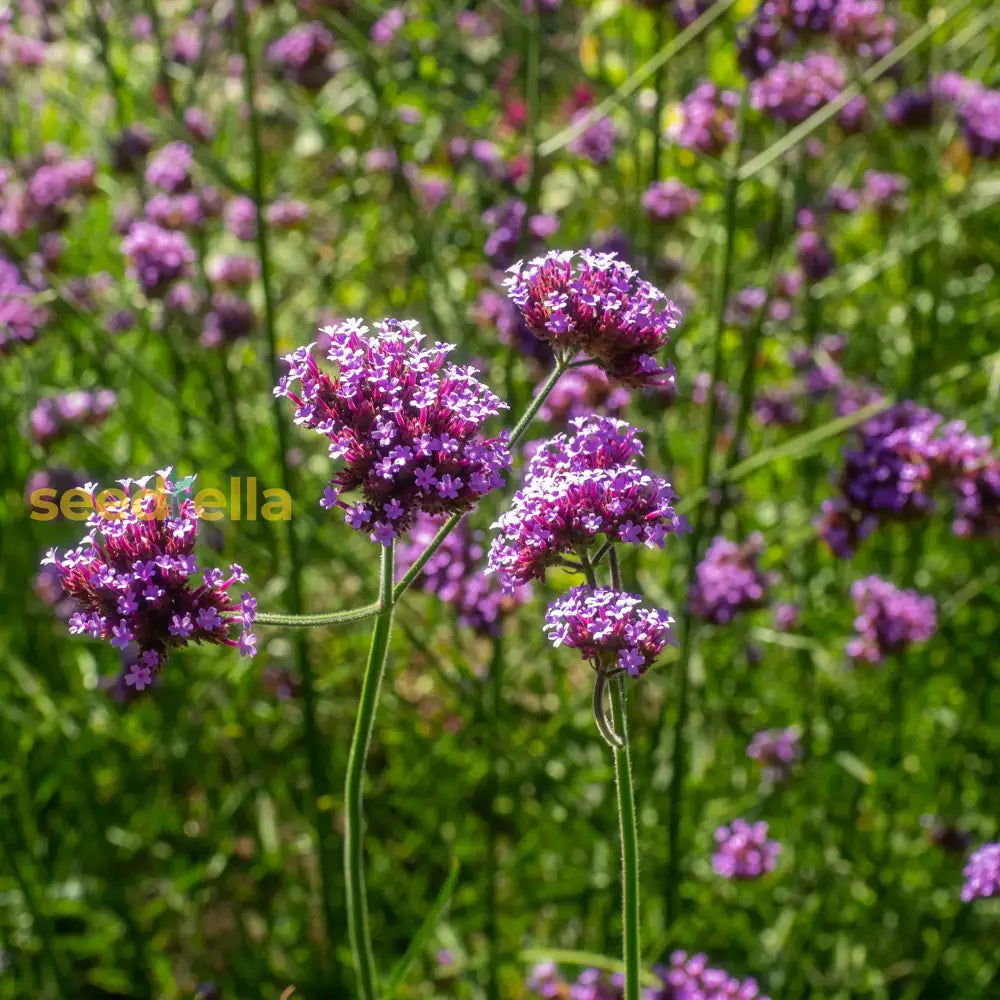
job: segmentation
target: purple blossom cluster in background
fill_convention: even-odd
[[[556,436],[536,451],[525,472],[524,484],[492,527],[496,532],[489,554],[489,565],[506,591],[544,577],[546,570],[564,557],[591,546],[597,539],[662,548],[669,534],[688,530],[687,522],[675,512],[672,503],[676,496],[668,482],[634,464],[643,451],[635,428],[621,421],[597,416],[570,421],[573,432]]]
[[[841,497],[824,502],[816,529],[835,555],[844,558],[852,556],[859,545],[883,520],[919,520],[933,510],[935,493],[940,486],[952,489],[955,499],[954,531],[960,538],[994,533],[1000,526],[1000,463],[993,452],[991,438],[973,435],[962,421],[945,422],[941,415],[907,400],[864,422],[857,431],[859,447],[845,451],[844,466],[839,478]]]
[[[675,644],[670,628],[674,620],[665,611],[644,607],[641,596],[612,589],[578,586],[550,604],[546,613],[544,630],[555,647],[562,645],[578,650],[599,672],[610,673],[624,671],[634,677],[640,676],[654,663],[667,645]]]
[[[26,283],[16,265],[0,254],[0,355],[8,354],[19,344],[33,341],[42,327],[47,323],[50,317],[49,310],[38,302],[39,290]]]
[[[762,766],[764,776],[772,781],[780,781],[787,777],[793,764],[801,758],[803,753],[799,731],[795,726],[781,729],[775,729],[759,731],[753,737],[746,751],[748,757]]]
[[[499,634],[502,615],[527,598],[531,591],[520,587],[511,595],[502,594],[496,580],[486,574],[481,533],[472,530],[465,519],[447,537],[425,566],[417,582],[421,589],[436,594],[439,599],[454,606],[459,623],[484,634],[494,636]],[[404,575],[433,539],[443,523],[443,519],[420,514],[405,538],[398,545],[396,553],[396,575]]]
[[[567,146],[570,151],[589,160],[596,165],[606,164],[612,157],[618,132],[612,119],[606,116],[601,116],[588,123],[581,133],[575,137]],[[581,108],[572,116],[571,125],[577,125],[590,117],[591,112],[590,108]]]
[[[369,533],[372,541],[386,545],[406,531],[418,513],[452,514],[472,509],[482,496],[503,484],[501,472],[512,464],[506,434],[485,440],[479,433],[485,421],[507,407],[476,376],[476,369],[445,364],[452,345],[438,344],[424,350],[419,346],[423,337],[416,322],[389,319],[377,324],[375,336],[368,336],[368,328],[361,320],[351,319],[323,331],[331,340],[327,358],[340,369],[334,378],[321,371],[311,353],[313,345],[304,346],[285,358],[291,371],[281,378],[274,394],[289,398],[295,406],[296,422],[330,438],[330,457],[345,462],[345,468],[331,479],[320,504],[326,508],[342,507],[349,526]],[[359,490],[363,498],[349,506],[339,496]]]
[[[780,61],[751,83],[750,100],[752,106],[770,116],[790,124],[799,124],[825,104],[834,99],[845,88],[847,77],[843,65],[831,54],[820,52],[810,52],[800,61]]]
[[[194,259],[194,252],[183,233],[178,231],[165,229],[151,222],[141,220],[134,223],[123,240],[122,249],[129,263],[129,272],[139,283],[144,293],[151,297],[162,297],[171,284],[183,277],[189,276]]]
[[[671,222],[688,214],[696,208],[701,200],[701,193],[676,179],[655,182],[643,193],[641,201],[649,216],[657,222]]]
[[[991,897],[1000,893],[1000,843],[987,843],[973,852],[963,872],[965,883],[961,891],[961,900],[968,902],[977,897]]]
[[[779,843],[768,838],[768,823],[764,821],[749,823],[742,819],[735,819],[729,825],[719,827],[715,832],[717,848],[712,857],[712,865],[716,873],[726,878],[741,880],[753,880],[774,870],[781,847]]]
[[[929,640],[936,630],[936,603],[933,597],[921,595],[914,590],[902,590],[875,575],[854,582],[851,588],[851,596],[858,613],[853,624],[857,634],[847,645],[847,654],[852,660],[880,664],[889,656],[901,653],[912,644]]]
[[[688,955],[685,951],[674,951],[670,957],[670,964],[653,967],[653,974],[660,980],[659,984],[645,988],[642,1000],[770,1000],[760,990],[754,979],[739,980],[723,970],[709,967],[705,954]],[[583,969],[574,982],[567,982],[554,962],[545,962],[534,967],[526,984],[531,993],[543,1000],[624,1000],[624,976],[619,973],[610,973],[594,968]]]
[[[507,266],[514,260],[519,248],[526,239],[531,244],[546,240],[558,230],[558,221],[554,216],[537,214],[529,216],[525,203],[518,198],[506,200],[484,212],[482,220],[490,228],[484,247],[484,253],[494,267],[499,268]]]
[[[519,263],[511,268],[504,284],[532,332],[560,352],[570,356],[580,353],[594,360],[614,379],[625,385],[640,386],[673,382],[673,366],[662,367],[654,356],[668,343],[669,333],[681,322],[678,308],[661,292],[613,255],[583,251],[553,251],[526,264]]]
[[[199,518],[192,499],[179,500],[176,512],[171,507],[170,469],[156,473],[166,483],[161,490],[145,489],[151,477],[122,481],[119,498],[98,494],[96,484],[87,484],[84,491],[94,500],[95,510],[87,522],[90,529],[81,546],[61,553],[51,548],[42,563],[59,571],[61,589],[77,606],[68,623],[71,634],[85,634],[107,640],[120,651],[134,645],[137,655],[124,679],[126,684],[141,692],[165,664],[171,651],[191,643],[210,643],[239,648],[241,655],[254,656],[256,639],[251,630],[257,603],[248,592],[235,604],[228,589],[248,579],[239,565],[231,565],[228,576],[219,569],[205,569],[200,584],[191,581],[200,568],[194,552]],[[240,638],[230,637],[234,627]]]
[[[334,47],[332,35],[321,23],[314,21],[297,26],[268,47],[267,56],[272,66],[292,82],[310,91],[319,91],[333,75],[330,57]]]
[[[760,533],[754,533],[742,545],[719,536],[712,541],[697,568],[689,599],[691,612],[698,617],[714,624],[726,624],[739,614],[761,607],[765,602],[767,588],[772,580],[758,567],[758,559],[764,549],[764,539]]]
[[[83,426],[95,426],[101,423],[109,416],[116,402],[116,394],[113,390],[101,388],[93,390],[75,390],[56,396],[40,398],[32,411],[29,419],[32,439],[39,444],[48,444],[77,430]]]
[[[628,389],[612,384],[603,370],[591,365],[566,371],[561,377],[546,399],[539,413],[544,420],[554,423],[563,424],[595,412],[615,417],[619,416],[631,399]]]
[[[676,109],[676,116],[668,125],[666,135],[679,145],[708,155],[719,156],[735,138],[736,132],[735,112],[740,102],[740,95],[734,90],[719,90],[712,82],[702,81],[688,94]]]

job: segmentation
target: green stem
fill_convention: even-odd
[[[500,1000],[500,984],[499,967],[501,947],[499,928],[498,861],[500,817],[496,808],[501,786],[500,763],[503,750],[501,715],[503,702],[502,695],[504,652],[502,634],[493,639],[493,650],[489,670],[488,705],[489,744],[490,752],[489,777],[487,849],[487,898],[486,931],[488,954],[487,1000]]]
[[[258,613],[254,624],[296,628],[324,627],[348,623],[375,617],[381,608],[377,602],[369,605],[343,611],[311,615],[290,615],[274,613]]]
[[[458,524],[465,514],[460,513],[452,516],[442,527],[393,590],[392,601],[396,603],[417,578],[429,560]],[[570,364],[567,360],[560,360],[548,377],[515,427],[510,433],[509,442],[512,448],[516,445],[526,432],[531,422],[551,392],[559,378]]]
[[[393,544],[382,548],[380,568],[380,609],[375,620],[348,762],[345,789],[345,822],[344,863],[349,934],[357,982],[358,994],[362,1000],[374,1000],[378,995],[378,982],[370,931],[364,873],[362,793],[366,759],[373,731],[379,693],[385,669],[393,618]]]
[[[639,910],[639,871],[635,805],[627,727],[624,678],[620,675],[616,682],[611,684],[611,700],[615,729],[622,742],[622,746],[614,750],[614,756],[622,854],[623,892],[623,954],[625,965],[625,1000],[640,1000],[640,933]]]

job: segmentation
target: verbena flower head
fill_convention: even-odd
[[[614,255],[585,251],[553,251],[526,264],[520,262],[510,268],[504,284],[532,332],[561,353],[572,355],[580,352],[596,361],[614,379],[626,385],[641,386],[673,383],[673,366],[662,367],[654,356],[669,342],[669,332],[681,322],[678,308],[662,293]]]
[[[696,569],[696,578],[690,593],[690,607],[693,614],[715,624],[726,624],[739,614],[763,606],[770,577],[758,567],[758,559],[764,548],[763,536],[755,532],[742,545],[719,536],[714,539]]]
[[[693,211],[701,201],[701,193],[676,179],[654,182],[642,195],[642,204],[651,218],[657,221],[668,222],[675,220]]]
[[[741,981],[729,975],[725,970],[709,967],[707,957],[701,953],[690,955],[683,951],[674,951],[670,957],[670,965],[657,967],[653,971],[663,980],[663,988],[654,988],[647,991],[643,1000],[770,1000],[761,991],[755,980],[748,978]]]
[[[786,777],[792,765],[800,759],[803,753],[799,731],[794,726],[781,729],[764,730],[756,733],[746,751],[748,757],[761,765],[765,776],[773,780],[779,780]]]
[[[325,508],[343,507],[349,526],[368,533],[374,542],[386,544],[405,532],[420,511],[431,515],[461,513],[474,507],[482,496],[503,484],[501,471],[512,465],[507,434],[485,439],[480,432],[484,422],[507,407],[476,377],[476,369],[445,364],[453,345],[439,344],[423,349],[417,321],[388,319],[377,324],[374,336],[359,318],[322,330],[331,342],[327,358],[340,369],[334,377],[322,371],[312,356],[312,343],[285,357],[291,369],[275,388],[275,395],[288,397],[296,406],[296,422],[330,438],[330,457],[344,462],[344,469],[332,478],[321,502]],[[346,504],[339,496],[359,490],[362,500]]]
[[[535,966],[526,984],[528,989],[544,1000],[624,1000],[624,976],[620,973],[610,973],[594,968],[583,969],[573,983],[568,983],[563,977],[554,963],[546,962]]]
[[[542,419],[554,423],[563,424],[574,418],[579,418],[596,411],[617,417],[630,402],[630,393],[622,387],[613,385],[601,369],[590,366],[568,370],[560,378],[546,399],[540,411]]]
[[[670,631],[674,620],[666,611],[645,607],[640,596],[608,588],[594,588],[584,585],[573,588],[566,594],[549,605],[543,627],[554,646],[564,645],[577,650],[601,672],[624,671],[635,677],[640,676],[655,662],[666,646],[676,644]]]
[[[16,265],[0,255],[0,355],[7,354],[18,345],[34,340],[40,328],[46,324],[50,317],[49,311],[39,303],[39,290],[32,287],[23,280],[21,273]]]
[[[847,83],[846,72],[836,58],[826,53],[812,51],[801,62],[787,61],[780,62],[751,84],[750,101],[753,107],[775,118],[791,124],[798,124],[839,94]]]
[[[567,145],[570,151],[589,160],[598,166],[606,163],[613,157],[617,130],[611,118],[604,116],[593,121]],[[574,125],[589,117],[590,109],[582,108],[573,115],[570,123]]]
[[[667,136],[681,146],[718,157],[735,138],[736,131],[735,112],[740,102],[739,93],[731,90],[718,90],[714,84],[706,81],[697,85],[680,104],[666,130]]]
[[[318,20],[297,26],[269,46],[267,53],[269,61],[293,82],[306,89],[315,91],[321,89],[334,73],[330,65],[330,56],[333,50],[333,37]]]
[[[690,530],[686,520],[673,510],[674,490],[665,480],[636,466],[634,459],[643,452],[634,427],[612,418],[592,417],[572,420],[573,433],[554,437],[537,451],[526,468],[524,486],[516,493],[508,510],[491,526],[497,533],[490,548],[489,569],[497,574],[506,592],[543,576],[562,556],[588,548],[600,539],[663,548],[668,534]]]
[[[195,255],[183,232],[161,228],[153,223],[139,220],[132,225],[122,243],[122,249],[129,262],[129,271],[136,278],[146,296],[159,297],[177,280],[190,274]]]
[[[188,190],[192,184],[191,170],[193,162],[193,153],[191,147],[184,142],[176,141],[168,144],[156,153],[149,162],[145,174],[146,181],[151,185],[169,194],[176,194]]]
[[[29,419],[32,437],[37,443],[47,444],[64,436],[85,425],[95,426],[103,422],[110,414],[116,402],[116,395],[113,390],[103,388],[94,390],[76,390],[56,396],[41,398],[31,412]]]
[[[77,607],[69,620],[70,633],[108,640],[117,650],[135,647],[138,654],[125,678],[126,685],[142,691],[163,668],[171,651],[191,643],[210,643],[238,648],[242,656],[254,656],[256,638],[250,630],[255,616],[256,600],[247,592],[234,602],[229,588],[248,579],[242,568],[233,563],[227,574],[217,569],[205,569],[198,581],[199,565],[194,553],[199,515],[191,499],[179,499],[174,511],[168,495],[172,490],[168,469],[156,474],[166,482],[161,490],[145,489],[151,477],[120,481],[125,499],[101,498],[102,511],[97,509],[97,484],[88,484],[87,491],[95,500],[95,511],[88,520],[89,532],[80,546],[62,553],[50,548],[42,565],[56,568],[64,592]]]
[[[1000,893],[1000,843],[987,843],[974,851],[963,871],[966,880],[961,892],[961,899],[966,902],[978,897],[990,897]]]
[[[730,825],[720,827],[714,832],[718,847],[712,858],[712,865],[716,873],[726,878],[745,880],[755,879],[774,870],[781,846],[778,842],[768,839],[768,824],[764,821],[749,823],[742,819],[735,819]]]
[[[868,60],[876,60],[886,56],[893,46],[896,24],[895,19],[886,16],[883,0],[837,0],[832,16],[831,29],[836,42],[844,51]]]
[[[503,595],[495,579],[486,574],[483,558],[485,554],[481,532],[474,532],[465,519],[449,535],[427,563],[417,582],[421,589],[435,594],[443,601],[454,606],[459,623],[487,635],[499,635],[503,613],[527,598],[530,591],[521,588],[513,595]],[[396,575],[405,574],[435,536],[443,523],[443,519],[420,514],[405,539],[400,542],[396,554]]]
[[[858,612],[854,625],[857,635],[847,644],[847,653],[853,660],[879,664],[888,656],[898,654],[914,643],[926,641],[931,638],[936,630],[936,603],[933,597],[921,595],[914,590],[902,590],[874,575],[854,582],[851,589],[851,596]]]
[[[972,156],[991,160],[1000,158],[1000,90],[993,90],[982,87],[977,89],[960,105],[959,120],[965,141]]]
[[[897,128],[906,129],[926,128],[934,123],[934,96],[930,89],[911,89],[903,89],[886,103],[885,114],[887,120]]]

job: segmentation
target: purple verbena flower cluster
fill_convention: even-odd
[[[771,582],[770,576],[759,569],[758,560],[764,548],[763,536],[755,532],[742,545],[719,536],[710,543],[703,559],[696,568],[696,577],[689,597],[691,613],[714,624],[726,624],[739,614],[762,606],[765,602],[767,589]]]
[[[269,46],[267,52],[268,59],[272,66],[294,83],[308,90],[318,91],[326,84],[333,74],[329,59],[334,48],[332,35],[320,22],[314,21],[297,26]]]
[[[670,627],[675,620],[665,611],[644,607],[641,596],[607,588],[594,588],[585,585],[573,588],[566,594],[549,605],[546,613],[544,630],[555,647],[562,645],[578,650],[599,672],[610,673],[624,671],[635,678],[642,675],[658,658],[666,646],[675,644]]]
[[[835,556],[852,557],[860,541],[884,520],[920,520],[933,510],[935,490],[941,485],[949,487],[955,495],[955,533],[963,537],[992,533],[1000,527],[1000,463],[993,453],[991,439],[971,434],[962,420],[945,423],[942,416],[907,400],[862,423],[858,431],[859,448],[846,450],[839,482],[841,497],[825,501],[816,528]]]
[[[784,61],[777,63],[751,84],[750,100],[753,107],[779,120],[792,124],[798,124],[838,95],[846,85],[847,79],[843,66],[833,55],[821,52],[810,52],[800,62]]]
[[[238,564],[231,565],[228,577],[219,569],[204,570],[201,583],[191,580],[200,570],[194,551],[199,516],[192,499],[180,499],[176,512],[170,509],[169,469],[156,473],[166,484],[158,490],[145,489],[150,477],[121,481],[123,497],[109,498],[97,493],[96,484],[89,484],[85,491],[94,499],[95,511],[88,520],[89,531],[81,547],[60,553],[50,548],[42,564],[57,569],[63,591],[77,606],[69,621],[70,633],[108,640],[115,649],[124,650],[134,644],[139,653],[125,678],[126,684],[140,691],[149,686],[168,659],[170,651],[191,643],[212,643],[239,648],[241,655],[254,656],[256,639],[251,630],[257,602],[246,592],[237,604],[230,598],[229,587],[248,578]],[[234,627],[239,630],[239,639],[230,637]],[[133,496],[132,486],[140,488]]]
[[[80,425],[96,426],[107,418],[116,403],[116,394],[110,389],[97,389],[93,391],[76,390],[56,396],[41,398],[32,411],[29,420],[33,440],[40,444],[47,444],[68,434]]]
[[[963,871],[965,882],[961,891],[961,899],[966,903],[977,897],[988,898],[1000,893],[1000,843],[987,843],[974,851]]]
[[[852,660],[880,664],[889,656],[901,653],[913,643],[928,641],[936,630],[936,603],[933,597],[921,595],[914,590],[901,590],[875,575],[853,582],[851,596],[858,613],[853,624],[857,634],[847,645],[847,654]]]
[[[740,101],[739,93],[731,90],[719,90],[712,82],[702,81],[688,94],[676,109],[676,118],[669,123],[666,132],[667,136],[679,145],[708,155],[719,156],[735,138],[736,130],[735,113]]]
[[[145,174],[146,181],[151,185],[169,194],[183,193],[192,187],[192,176],[193,152],[190,146],[180,140],[167,144],[152,157],[147,166]]]
[[[489,553],[489,569],[497,574],[505,591],[544,577],[546,570],[566,555],[588,548],[599,539],[663,548],[668,534],[689,531],[686,520],[675,512],[672,503],[676,496],[668,482],[634,464],[642,449],[635,429],[622,421],[595,416],[572,421],[573,433],[556,436],[539,448],[527,466],[524,484],[511,501],[510,507],[492,526],[497,533]]]
[[[132,225],[122,243],[122,249],[129,262],[129,271],[138,281],[144,293],[151,297],[161,297],[175,281],[190,274],[195,255],[191,246],[182,232],[162,228],[154,223],[140,220]]]
[[[685,951],[674,951],[670,957],[670,965],[655,968],[654,972],[663,980],[664,989],[654,988],[645,993],[644,1000],[770,1000],[761,991],[755,980],[748,978],[740,981],[723,970],[709,967],[707,957],[703,954],[688,955]]]
[[[616,127],[611,118],[604,116],[596,119],[585,127],[583,131],[568,144],[568,149],[577,155],[585,158],[597,165],[607,163],[613,156],[617,133]],[[589,117],[590,108],[581,108],[572,116],[571,125],[576,125]]]
[[[553,962],[544,962],[534,967],[526,984],[528,989],[543,1000],[624,1000],[624,976],[620,973],[608,973],[595,968],[583,969],[572,984],[566,982]]]
[[[896,27],[896,20],[886,15],[883,0],[836,0],[831,23],[831,33],[842,50],[865,59],[874,61],[887,55],[893,46]]]
[[[678,308],[662,293],[614,255],[583,251],[553,251],[526,264],[520,262],[510,268],[504,284],[532,332],[556,351],[570,356],[580,353],[595,360],[612,378],[625,385],[638,386],[673,383],[673,367],[661,367],[654,355],[667,344],[670,332],[681,322]]]
[[[343,507],[350,527],[368,532],[372,541],[386,545],[407,530],[418,513],[452,514],[472,509],[482,496],[503,484],[501,472],[512,464],[506,433],[485,440],[479,433],[484,422],[507,407],[476,376],[476,369],[445,364],[452,345],[438,344],[422,350],[417,322],[388,319],[376,325],[376,335],[368,336],[368,327],[360,319],[350,319],[323,331],[330,339],[328,359],[340,369],[334,378],[321,371],[311,354],[311,344],[285,357],[291,372],[280,379],[274,395],[288,397],[296,407],[296,422],[330,438],[330,457],[345,462],[345,468],[331,479],[320,504],[326,508]],[[349,506],[339,496],[359,490],[363,498]]]
[[[777,781],[786,778],[792,765],[801,759],[803,753],[799,731],[794,726],[781,729],[764,730],[755,733],[746,751],[748,757],[762,766],[764,775],[770,780]]]
[[[526,238],[533,244],[551,237],[558,229],[559,223],[555,216],[538,214],[529,216],[526,205],[521,199],[511,198],[490,208],[483,213],[482,220],[490,229],[484,247],[484,253],[495,268],[505,267],[513,260],[522,241]]]
[[[658,222],[671,222],[693,211],[701,201],[701,193],[676,179],[655,182],[643,193],[641,201],[649,216]]]
[[[47,323],[50,317],[49,311],[38,302],[39,290],[26,283],[16,265],[0,255],[0,355],[9,354],[17,344],[32,342],[41,328]]]
[[[714,833],[718,847],[712,858],[712,865],[716,873],[726,878],[741,880],[754,880],[774,870],[781,845],[776,841],[768,839],[768,823],[764,821],[750,823],[738,818],[728,825],[719,827]]]
[[[560,378],[546,399],[540,411],[541,418],[552,423],[564,424],[574,419],[597,412],[618,417],[630,401],[630,393],[622,387],[613,385],[601,369],[591,366],[568,370]]]
[[[447,537],[425,566],[417,584],[424,590],[436,594],[439,599],[455,607],[458,622],[483,634],[494,636],[499,634],[502,615],[527,598],[530,592],[527,588],[518,588],[513,595],[503,595],[495,579],[486,574],[482,561],[485,552],[481,534],[472,530],[464,519]],[[406,537],[396,548],[396,573],[404,575],[433,539],[442,525],[444,520],[420,513]]]

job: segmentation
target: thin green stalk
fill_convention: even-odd
[[[502,728],[501,721],[504,654],[502,634],[493,639],[493,650],[489,668],[488,706],[489,746],[490,752],[487,828],[486,890],[487,894],[486,930],[488,956],[487,985],[487,1000],[500,1000],[499,970],[500,952],[500,939],[498,913],[499,907],[497,878],[498,868],[499,816],[497,812],[497,800],[499,796],[501,783],[499,766],[502,750]]]
[[[374,617],[379,613],[380,606],[377,602],[363,607],[328,613],[309,615],[290,615],[274,613],[258,613],[254,624],[296,628],[326,627],[363,620]]]
[[[541,11],[537,5],[527,24],[526,60],[526,89],[527,117],[526,124],[530,147],[529,171],[526,202],[529,213],[538,211],[538,197],[540,186],[538,127],[539,119],[539,96],[541,21]]]
[[[417,578],[429,560],[458,524],[464,515],[460,513],[454,515],[446,522],[407,572],[394,588],[392,600],[395,604]],[[568,367],[568,361],[560,360],[538,392],[527,409],[510,434],[509,440],[511,448],[515,446],[526,432],[531,422],[551,392],[559,378]]]
[[[312,795],[311,809],[316,836],[322,891],[322,904],[328,942],[336,941],[339,936],[338,918],[333,903],[335,863],[330,824],[319,809],[319,802],[330,786],[319,728],[314,677],[309,659],[307,642],[304,633],[298,633],[294,640],[297,666],[301,680],[302,704]],[[243,2],[235,5],[238,42],[244,61],[244,98],[249,114],[249,129],[251,149],[252,197],[256,212],[256,244],[260,267],[263,294],[267,360],[274,382],[279,376],[275,309],[267,223],[264,211],[264,167],[254,81],[254,60]],[[301,560],[293,520],[284,521],[288,556],[289,605],[293,615],[300,614],[303,607],[301,584]],[[272,416],[276,434],[282,486],[289,495],[295,495],[292,472],[287,459],[288,450],[287,433],[279,397],[272,397]]]
[[[364,1000],[374,1000],[378,995],[378,979],[371,939],[364,872],[362,795],[366,759],[373,731],[379,692],[384,674],[391,633],[394,606],[393,597],[393,547],[392,543],[382,548],[380,570],[379,610],[373,628],[369,653],[348,761],[345,788],[345,820],[344,863],[349,934],[359,996]]]
[[[623,954],[625,965],[625,1000],[640,1000],[640,969],[639,872],[635,805],[628,735],[624,677],[620,676],[611,685],[611,701],[615,730],[624,745],[613,750],[614,756],[622,854],[623,904]]]

